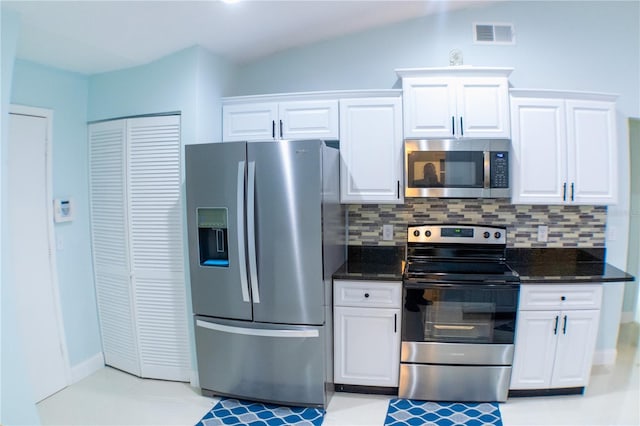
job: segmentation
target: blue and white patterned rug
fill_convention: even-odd
[[[239,425],[262,426],[278,426],[285,425],[308,426],[321,426],[325,415],[324,410],[316,408],[294,407],[288,407],[245,401],[234,399],[221,399],[201,420],[196,426]]]
[[[429,425],[446,426],[460,425],[471,426],[491,425],[502,426],[501,414],[497,403],[457,403],[417,401],[404,399],[392,399],[389,404],[384,426],[425,426]]]

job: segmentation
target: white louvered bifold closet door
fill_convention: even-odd
[[[126,266],[126,290],[110,281],[102,279],[96,270],[96,281],[106,363],[142,377],[184,381],[190,381],[190,347],[188,337],[182,228],[180,115],[135,118],[90,125],[92,190],[91,194],[94,259],[95,265],[116,244]],[[121,127],[120,161],[107,156],[100,162],[97,157],[99,141],[95,139],[101,127]],[[100,229],[112,229],[112,234],[107,244],[96,238]],[[129,299],[118,296],[119,310],[111,308],[111,300],[125,291]],[[126,348],[132,361],[128,365],[119,361]],[[122,176],[117,192],[114,188],[116,173]],[[105,179],[104,184],[93,187],[94,179]],[[116,191],[122,204],[116,208]],[[115,223],[116,209],[119,213],[117,227]],[[106,181],[114,181],[109,187]],[[117,357],[107,355],[116,352]]]
[[[132,276],[142,377],[186,381],[190,380],[190,350],[187,326],[187,315],[182,227],[180,116],[168,116],[141,118],[128,120],[128,203]]]
[[[126,197],[126,171],[125,150],[126,124],[124,120],[95,123],[89,126],[90,204],[92,245],[95,283],[104,355],[106,364],[139,376],[140,371],[130,275]]]

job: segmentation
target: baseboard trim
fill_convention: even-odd
[[[100,352],[82,362],[76,365],[71,368],[71,384],[74,384],[87,377],[99,370],[105,366],[104,357],[103,353]]]
[[[195,388],[199,388],[199,377],[197,371],[193,370],[191,372],[191,376],[190,385]]]
[[[617,355],[617,349],[607,349],[605,350],[597,350],[595,351],[592,364],[595,365],[614,365],[616,361]]]
[[[624,310],[621,314],[621,318],[620,322],[623,323],[629,323],[634,322],[635,318],[634,312],[625,312]]]

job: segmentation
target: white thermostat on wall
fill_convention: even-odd
[[[72,221],[74,218],[74,209],[75,211],[74,203],[72,198],[64,198],[62,199],[54,199],[54,218],[55,222],[63,222]]]

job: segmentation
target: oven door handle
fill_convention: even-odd
[[[403,281],[403,287],[411,289],[453,289],[451,288],[460,289],[477,289],[480,287],[496,289],[517,289],[521,286],[519,282],[475,282],[471,283],[465,282],[458,282],[442,283],[438,282],[434,283],[418,282],[411,282]]]

